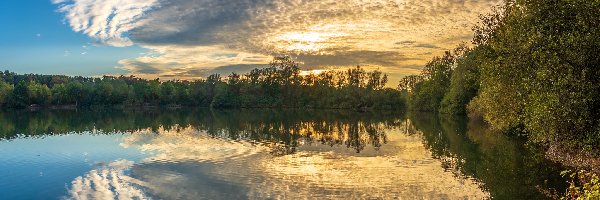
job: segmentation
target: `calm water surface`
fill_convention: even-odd
[[[369,199],[544,199],[537,188],[564,188],[563,181],[558,175],[562,168],[543,157],[538,148],[525,144],[522,140],[494,133],[481,124],[463,119],[451,119],[429,114],[414,114],[375,112],[272,110],[237,110],[221,111],[200,109],[195,110],[127,111],[4,111],[0,113],[0,199],[227,199],[296,199],[300,198]]]

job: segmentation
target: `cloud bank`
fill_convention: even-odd
[[[471,28],[477,21],[479,14],[484,13],[500,0],[459,0],[455,1],[439,0],[349,0],[345,1],[329,0],[53,0],[73,30],[85,34],[100,43],[113,46],[124,46],[137,45],[149,49],[150,54],[120,61],[118,66],[132,74],[162,77],[192,78],[206,73],[197,73],[223,66],[266,64],[273,55],[287,54],[297,58],[305,69],[318,69],[332,67],[344,67],[356,65],[375,66],[400,75],[414,74],[420,71],[407,66],[424,65],[431,57],[470,39],[472,35]]]

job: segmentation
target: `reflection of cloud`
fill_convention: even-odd
[[[182,69],[191,70],[206,70],[220,66],[263,63],[270,55],[287,54],[297,57],[310,68],[322,66],[376,65],[386,68],[396,68],[398,72],[405,66],[425,64],[430,58],[429,53],[438,54],[457,45],[461,41],[468,40],[472,35],[470,27],[476,22],[478,14],[488,10],[500,0],[473,1],[419,0],[396,1],[382,0],[367,1],[361,0],[338,1],[334,0],[179,0],[162,1],[154,0],[145,1],[141,0],[109,1],[91,0],[53,1],[58,4],[72,28],[109,45],[120,46],[138,44],[157,53],[155,56],[123,60],[120,65],[132,74],[145,74],[132,67],[130,63],[142,62],[152,66],[161,66],[161,73],[147,74],[151,76],[178,76]],[[190,78],[196,74],[190,73],[180,77]],[[223,53],[236,56],[216,56]],[[404,69],[403,73],[415,73]]]
[[[144,193],[143,191],[134,186],[134,183],[140,182],[124,174],[124,171],[133,166],[133,161],[120,160],[109,163],[109,164],[98,169],[92,170],[84,176],[81,176],[72,181],[72,184],[69,190],[70,195],[69,199],[149,199]]]
[[[307,196],[325,198],[348,199],[363,198],[370,199],[374,198],[397,199],[482,199],[489,195],[481,190],[475,180],[457,178],[450,172],[443,170],[441,161],[431,158],[430,154],[423,145],[419,137],[396,133],[390,135],[392,142],[382,148],[386,156],[346,156],[333,152],[306,152],[269,159],[259,161],[264,173],[273,178],[255,187],[259,189],[251,191],[260,198],[276,198],[291,199],[302,198]],[[268,185],[281,185],[286,187],[268,187]]]
[[[377,151],[359,155],[351,152],[325,151],[321,148],[329,145],[316,144],[305,148],[299,153],[281,156],[271,156],[268,147],[241,141],[231,141],[207,136],[203,133],[190,128],[175,128],[171,130],[160,129],[156,134],[147,130],[133,134],[122,143],[126,147],[135,146],[145,151],[155,152],[156,156],[150,157],[134,167],[134,177],[144,182],[143,186],[155,196],[166,199],[175,198],[213,198],[222,197],[260,199],[284,199],[313,198],[334,199],[373,198],[389,198],[412,199],[416,198],[435,199],[481,199],[489,195],[481,190],[475,180],[454,176],[453,172],[445,171],[440,160],[434,159],[424,146],[418,135],[411,136],[399,133],[400,129],[390,134],[390,140]],[[225,138],[229,133],[221,132]]]
[[[203,132],[189,127],[187,128],[179,128],[172,130],[159,129],[157,134],[147,130],[132,135],[125,140],[122,145],[128,148],[133,146],[137,147],[143,151],[156,152],[154,156],[145,161],[167,161],[179,160],[181,161],[188,160],[202,162],[202,161],[215,162],[243,156],[250,156],[265,151],[266,148],[246,142],[227,141],[223,139],[209,137]]]
[[[135,147],[147,152],[153,152],[153,156],[143,160],[140,164],[136,165],[133,170],[136,178],[144,182],[144,188],[151,192],[153,196],[163,199],[246,199],[244,190],[246,186],[238,180],[249,177],[248,169],[241,167],[240,162],[244,163],[245,160],[252,160],[262,152],[267,152],[267,147],[256,145],[243,141],[231,141],[215,137],[208,136],[205,132],[190,128],[177,127],[169,130],[161,128],[156,132],[145,130],[139,131],[131,135],[123,141],[122,146],[127,148]]]

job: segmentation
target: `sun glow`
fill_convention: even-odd
[[[297,42],[302,42],[313,43],[320,42],[324,41],[328,39],[328,34],[319,33],[315,32],[300,32],[302,33],[295,32],[291,32],[293,33],[289,33],[283,34],[280,38],[283,40]]]
[[[305,70],[304,72],[304,70],[300,72],[300,75],[303,76],[312,75],[310,74],[314,75],[318,75],[324,72],[329,71],[327,70]]]
[[[313,52],[317,52],[325,48],[332,46],[330,41],[334,38],[343,36],[343,34],[336,33],[318,32],[288,32],[275,37],[275,42],[281,45],[279,45],[282,50],[291,51]]]
[[[327,71],[328,71],[330,70],[314,69],[312,70],[304,70],[300,71],[300,76],[302,76],[315,75],[315,76]]]

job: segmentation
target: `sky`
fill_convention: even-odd
[[[298,61],[303,70],[342,69],[359,65],[369,70],[379,69],[390,76],[391,83],[407,75],[418,74],[429,59],[472,39],[472,28],[479,20],[479,14],[488,13],[500,0],[280,0],[20,0],[16,1],[0,1],[0,70],[8,70],[20,73],[57,74],[90,76],[113,75],[133,75],[145,78],[178,79],[198,79],[215,73],[228,74],[232,72],[245,73],[254,68],[266,66],[274,56],[288,55]]]

